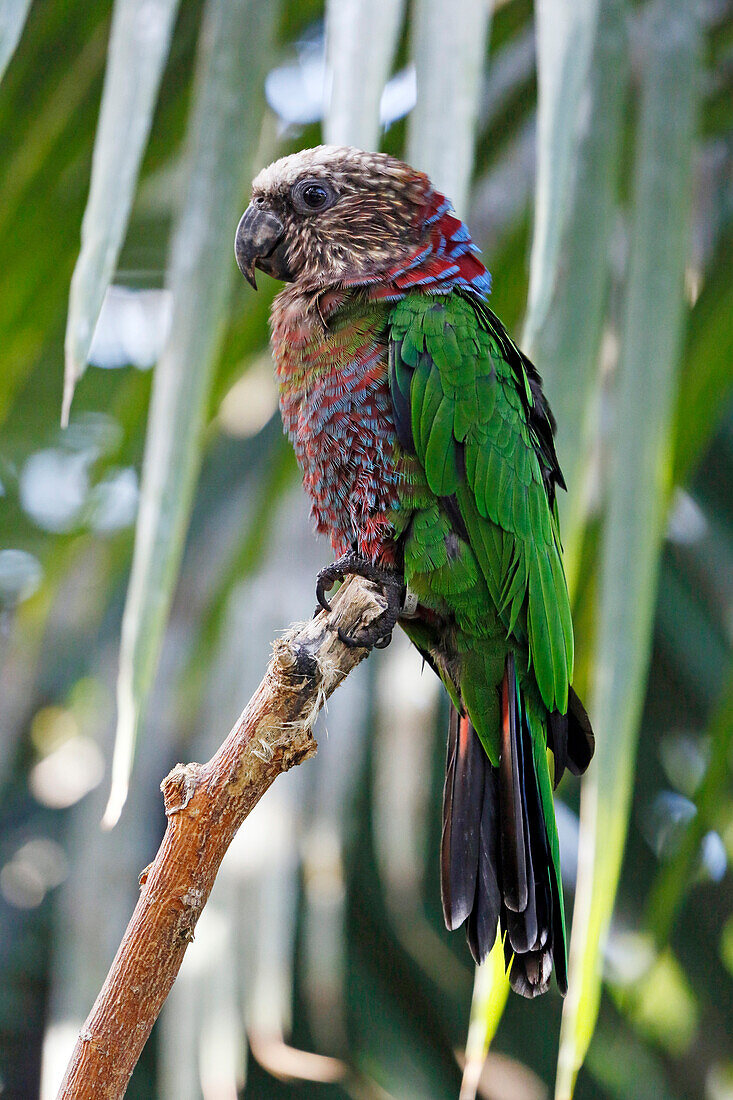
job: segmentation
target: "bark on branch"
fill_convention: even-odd
[[[161,784],[169,823],[154,862],[140,875],[141,894],[103,987],[81,1031],[57,1097],[61,1100],[115,1100],[124,1096],[129,1079],[178,972],[226,850],[242,822],[278,775],[313,755],[317,747],[311,731],[323,703],[366,654],[363,648],[348,648],[339,639],[335,629],[341,625],[348,634],[366,626],[386,608],[377,588],[358,577],[348,578],[334,599],[332,612],[293,627],[273,645],[273,655],[262,682],[224,743],[206,764],[177,765]]]

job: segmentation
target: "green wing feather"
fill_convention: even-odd
[[[473,563],[460,569],[462,580],[447,580],[454,566],[446,560],[431,566],[439,572],[430,594],[448,597],[457,610],[457,621],[466,620],[465,687],[461,685],[472,720],[479,707],[493,701],[468,695],[483,695],[481,681],[498,669],[503,647],[497,642],[487,645],[487,601],[492,604],[505,638],[511,634],[520,651],[524,646],[546,709],[566,712],[573,665],[573,634],[556,517],[542,474],[549,461],[542,440],[529,422],[534,396],[522,359],[493,315],[479,303],[456,293],[438,299],[415,291],[393,307],[390,314],[390,333],[397,364],[392,370],[404,399],[408,374],[412,443],[431,495],[456,499],[469,541]],[[432,519],[434,543],[428,540],[427,529],[411,533],[418,549],[406,554],[405,570],[430,590],[430,572],[425,573],[418,552],[435,553],[440,523],[450,524],[438,509]],[[484,741],[487,723],[475,723]]]

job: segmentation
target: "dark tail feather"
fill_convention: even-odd
[[[497,840],[498,832],[498,791],[496,770],[492,768],[486,756],[485,781],[479,839],[478,866],[475,901],[466,926],[467,941],[474,959],[478,962],[486,958],[493,946],[496,938],[497,923],[501,907],[501,895],[497,876],[498,866]],[[472,730],[473,739],[480,744],[478,735]]]
[[[567,986],[561,893],[550,847],[534,760],[531,731],[518,689],[513,656],[509,655],[502,684],[501,753],[499,767],[493,767],[469,719],[451,708],[443,813],[441,872],[443,906],[446,924],[452,930],[465,921],[468,944],[476,961],[482,962],[495,943],[497,920],[504,934],[504,949],[513,989],[531,998],[547,990],[554,962],[559,987],[563,993]],[[568,736],[568,760],[571,741]]]
[[[526,910],[528,903],[528,890],[531,883],[531,858],[527,847],[522,785],[523,779],[522,755],[520,742],[521,722],[513,656],[509,656],[502,684],[502,706],[501,751],[499,767],[500,813],[501,832],[500,837],[502,873],[502,890],[506,906],[512,911],[521,912]],[[511,676],[508,673],[511,661]]]
[[[531,756],[526,760],[520,703],[517,687],[513,655],[509,656],[502,686],[502,723],[501,754],[499,768],[499,799],[502,825],[501,844],[502,891],[506,914],[506,926],[511,946],[516,953],[524,953],[532,949],[538,937],[536,884],[533,864],[528,801],[528,779],[527,764],[533,775]]]
[[[527,915],[532,921],[531,928],[537,932],[532,943],[529,934],[525,937],[526,946],[511,937],[512,915],[507,914],[508,940],[504,950],[510,945],[514,956],[511,963],[510,980],[513,989],[527,997],[534,997],[548,990],[554,960],[558,985],[562,993],[566,993],[565,950],[562,914],[555,903],[562,904],[556,879],[556,874],[549,846],[545,818],[543,813],[533,759],[531,734],[525,711],[522,715],[521,738],[525,768],[524,790],[526,813],[525,822],[529,832],[529,845],[533,859],[535,912]]]
[[[479,840],[486,770],[488,763],[485,752],[467,719],[461,717],[455,708],[451,706],[444,792],[441,852],[441,880],[443,909],[446,926],[451,930],[456,929],[468,918],[474,907],[479,860]]]

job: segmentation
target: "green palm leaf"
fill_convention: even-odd
[[[82,227],[82,246],[71,283],[65,352],[65,373],[62,424],[67,425],[75,386],[85,369],[96,324],[105,294],[114,273],[133,201],[141,160],[150,131],[161,77],[167,56],[179,0],[117,0],[113,17],[103,95],[95,141],[90,191]]]
[[[214,368],[221,343],[235,269],[231,256],[231,235],[253,166],[262,115],[251,106],[258,101],[274,37],[277,4],[260,5],[254,0],[209,0],[204,17],[188,145],[188,178],[185,200],[174,231],[168,282],[174,301],[171,338],[156,370],[147,433],[140,506],[131,576],[123,621],[118,688],[118,716],[111,790],[104,821],[114,825],[125,802],[139,720],[151,686],[178,571],[203,449]]]
[[[670,491],[672,420],[676,376],[682,344],[684,312],[684,272],[688,243],[693,138],[699,85],[700,39],[695,0],[657,0],[648,14],[645,30],[646,57],[637,152],[632,243],[616,401],[607,513],[604,523],[595,681],[591,712],[597,733],[596,758],[584,784],[580,821],[584,832],[570,952],[570,992],[564,1008],[556,1092],[556,1100],[568,1100],[595,1026],[601,986],[599,961],[610,922],[627,831],[637,741],[649,661],[659,555]]]

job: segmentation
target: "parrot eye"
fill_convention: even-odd
[[[292,192],[293,204],[302,213],[310,213],[323,211],[332,205],[336,199],[336,194],[328,184],[319,180],[303,180],[295,185]]]

